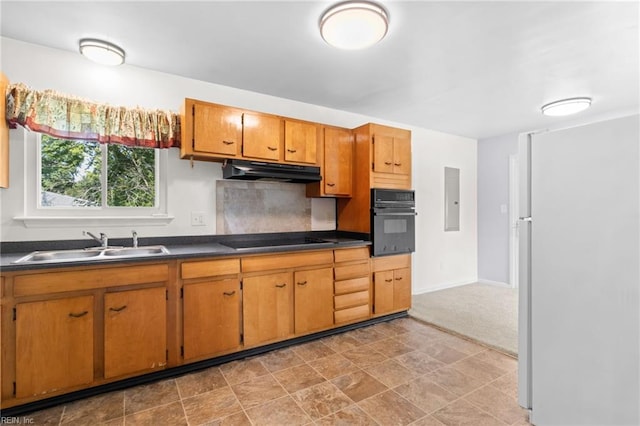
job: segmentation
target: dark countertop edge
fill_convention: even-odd
[[[170,254],[152,255],[142,257],[120,258],[68,262],[34,263],[27,263],[17,264],[11,263],[34,251],[61,250],[94,247],[91,240],[76,240],[33,242],[0,243],[1,252],[0,257],[0,270],[5,271],[22,271],[98,265],[107,265],[164,261],[177,259],[216,257],[232,257],[249,255],[346,248],[371,245],[368,234],[348,233],[337,231],[313,231],[309,232],[279,233],[170,237],[139,238],[139,246],[163,245],[169,250]],[[244,241],[267,240],[276,238],[299,237],[305,236],[336,241],[323,243],[272,247],[261,247],[238,250],[222,245],[223,241]],[[126,239],[111,239],[110,245],[130,246],[131,241]]]

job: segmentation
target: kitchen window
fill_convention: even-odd
[[[167,215],[166,188],[167,150],[131,147],[117,144],[100,144],[96,142],[63,139],[24,130],[25,144],[25,179],[26,189],[25,216],[17,219],[23,220],[26,226],[85,226],[89,225],[126,226],[137,224],[167,224],[172,218]]]

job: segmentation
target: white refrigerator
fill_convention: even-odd
[[[640,425],[640,120],[638,114],[565,129],[520,135],[520,225],[519,386],[519,404],[530,409],[530,421],[536,425]]]

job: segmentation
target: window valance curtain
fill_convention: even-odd
[[[168,111],[120,107],[97,103],[58,93],[52,90],[35,91],[20,82],[9,86],[6,96],[7,109],[6,114],[7,120],[12,124],[19,124],[33,131],[44,133],[59,138],[96,141],[100,143],[113,143],[131,146],[151,148],[167,148],[180,146],[180,118],[178,114]]]

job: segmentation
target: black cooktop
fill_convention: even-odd
[[[240,241],[228,241],[221,244],[236,249],[244,249],[264,247],[270,247],[293,246],[313,244],[319,244],[323,243],[328,244],[333,244],[332,241],[308,237],[300,237],[292,238],[275,239],[264,239]]]

